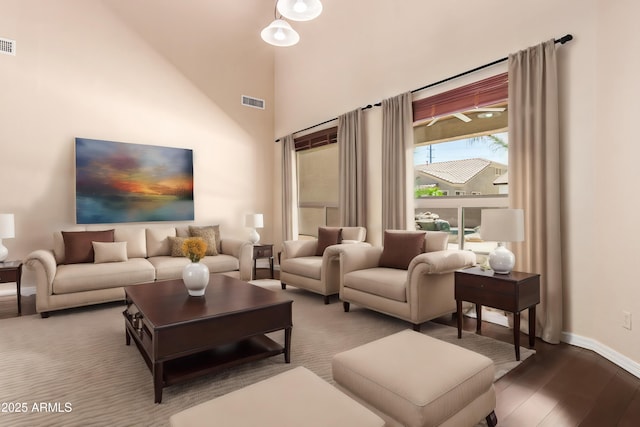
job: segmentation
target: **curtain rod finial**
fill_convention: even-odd
[[[573,40],[573,36],[571,34],[567,34],[559,39],[558,42],[562,44],[566,44],[565,43],[570,41]]]

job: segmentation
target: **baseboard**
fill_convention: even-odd
[[[591,350],[625,370],[640,379],[640,364],[605,345],[593,339],[566,332],[562,332],[562,342],[568,343],[568,344]]]

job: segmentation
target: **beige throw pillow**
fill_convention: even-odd
[[[93,241],[92,243],[94,254],[94,263],[124,262],[128,260],[127,253],[127,242],[101,242]]]
[[[205,255],[210,256],[214,256],[219,254],[218,246],[219,238],[219,226],[205,226],[201,227],[193,226],[189,226],[189,232],[191,237],[198,237],[204,240],[207,245],[207,249]]]

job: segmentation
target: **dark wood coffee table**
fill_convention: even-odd
[[[221,274],[212,274],[204,297],[189,296],[182,280],[161,281],[125,287],[127,308],[123,313],[125,320],[126,344],[130,345],[132,338],[152,373],[156,403],[161,403],[163,387],[244,363],[284,353],[285,362],[290,363],[292,320],[292,301],[275,292]],[[284,347],[263,334],[284,329]]]

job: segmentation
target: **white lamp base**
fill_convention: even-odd
[[[257,229],[251,229],[250,233],[249,234],[249,239],[254,245],[258,243],[260,239],[260,236],[256,230]]]
[[[8,250],[2,243],[2,239],[0,239],[0,262],[4,262],[7,259],[8,255]]]
[[[515,255],[509,250],[505,247],[503,243],[498,243],[498,247],[489,255],[489,264],[491,268],[495,273],[504,274],[508,274],[512,271],[515,264]]]

